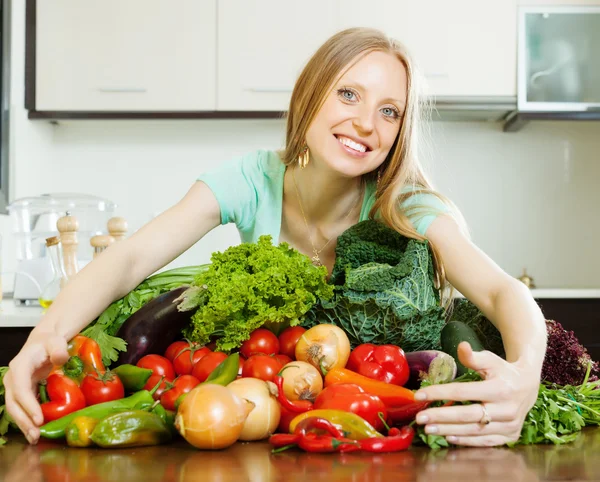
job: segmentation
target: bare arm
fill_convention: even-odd
[[[440,216],[432,223],[427,232],[427,236],[439,250],[445,265],[447,278],[454,287],[477,306],[482,312],[500,331],[505,347],[508,362],[519,362],[535,371],[541,370],[546,346],[546,332],[543,314],[526,286],[506,273],[464,235],[455,221],[450,216]]]
[[[144,226],[129,238],[113,245],[85,267],[60,293],[34,331],[39,332],[52,332],[68,340],[78,333],[103,311],[113,301],[123,296],[134,288],[147,277],[170,262],[194,244],[220,223],[220,212],[216,199],[208,187],[203,183],[197,181],[181,201]]]
[[[64,363],[68,359],[67,342],[93,320],[113,301],[123,296],[151,274],[168,263],[190,247],[220,223],[220,208],[211,190],[203,183],[197,181],[182,200],[126,240],[113,245],[85,267],[60,293],[38,325],[33,330],[19,353],[9,364],[9,369],[4,378],[6,390],[6,409],[32,444],[39,438],[38,426],[44,423],[41,408],[35,397],[36,383],[46,377],[52,366]]]

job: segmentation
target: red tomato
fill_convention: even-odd
[[[287,328],[279,335],[280,353],[289,357],[293,360],[295,360],[295,351],[296,345],[298,341],[306,329],[300,326],[296,326]]]
[[[293,361],[288,355],[282,354],[276,354],[278,355],[274,355],[274,358],[278,360],[282,367],[288,363],[292,362]]]
[[[161,395],[167,388],[167,383],[170,383],[174,380],[165,378],[160,375],[153,374],[151,375],[143,388],[145,390],[152,390],[159,382],[163,377],[163,380],[156,391],[153,394],[154,400],[160,400]]]
[[[123,398],[125,395],[124,387],[120,379],[109,371],[102,374],[88,374],[83,380],[80,387],[84,395],[87,406],[119,399]]]
[[[239,358],[239,364],[238,377],[241,377],[242,375],[243,366],[246,360],[247,359],[240,355]]]
[[[205,356],[212,352],[206,347],[201,347],[197,346],[190,348],[186,348],[176,356],[173,362],[174,370],[177,375],[187,375],[191,374],[193,367]]]
[[[244,364],[242,372],[242,377],[249,377],[256,378],[267,381],[272,381],[277,374],[281,370],[282,366],[278,360],[274,357],[263,355],[255,355],[248,358]]]
[[[211,352],[205,356],[200,359],[200,361],[194,366],[191,374],[201,382],[204,382],[216,367],[221,363],[227,358],[227,354],[220,352]]]
[[[164,355],[168,360],[172,362],[179,353],[184,349],[190,347],[190,342],[181,340],[180,341],[176,341],[169,345],[169,346],[166,350]]]
[[[266,329],[259,328],[251,333],[249,340],[244,341],[240,348],[240,354],[246,358],[250,358],[252,355],[259,354],[273,355],[279,353],[279,341],[276,335],[270,331]]]
[[[174,411],[177,398],[181,395],[189,392],[201,382],[199,380],[191,375],[181,375],[173,381],[173,386],[162,393],[160,400],[161,405],[166,409]]]
[[[163,375],[167,378],[171,380],[175,379],[175,372],[172,363],[166,358],[160,355],[151,354],[143,357],[137,362],[136,366],[143,368],[147,368],[152,370],[154,375]]]

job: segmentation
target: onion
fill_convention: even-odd
[[[317,369],[312,365],[303,361],[295,361],[287,364],[279,371],[283,379],[283,391],[287,398],[292,401],[303,400],[308,400],[313,401],[316,397],[323,389],[323,378]]]
[[[323,373],[329,372],[332,368],[344,368],[348,360],[350,353],[350,343],[348,337],[342,329],[332,324],[319,324],[306,331],[300,338],[296,346],[296,359],[302,361],[308,362]]]
[[[274,395],[277,393],[275,385],[271,382],[266,381],[255,378],[246,377],[238,379],[230,383],[227,388],[239,397],[243,398],[255,404],[255,409],[251,412],[245,421],[239,440],[246,441],[251,441],[262,440],[274,433],[279,423],[281,414],[281,409],[279,404]]]
[[[199,449],[219,449],[228,447],[237,441],[244,427],[244,422],[255,407],[254,403],[240,397],[226,387],[215,384],[200,384],[189,392],[179,407],[175,421],[175,427],[188,443]]]

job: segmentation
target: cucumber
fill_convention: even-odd
[[[465,323],[458,321],[451,321],[446,324],[442,330],[441,335],[441,340],[442,350],[453,357],[455,359],[457,366],[457,376],[461,376],[467,372],[467,368],[459,361],[457,352],[459,344],[464,341],[469,342],[474,352],[475,351],[483,351],[484,347],[474,330]]]

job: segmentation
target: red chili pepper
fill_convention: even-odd
[[[46,388],[49,401],[41,404],[42,411],[45,423],[55,420],[78,410],[85,408],[86,404],[84,395],[75,381],[62,374],[54,373],[49,375],[46,381]]]
[[[392,424],[404,425],[413,421],[418,413],[428,407],[431,402],[427,401],[422,402],[417,402],[406,405],[394,407],[387,407],[388,421]]]
[[[297,444],[301,436],[297,434],[290,434],[278,433],[270,436],[269,443],[276,448],[286,447],[285,446]]]
[[[327,419],[318,417],[307,417],[298,423],[294,430],[294,434],[300,436],[304,436],[308,433],[315,430],[323,430],[330,436],[337,438],[344,438],[345,434]]]
[[[278,400],[281,405],[286,409],[291,412],[296,413],[303,413],[309,411],[313,409],[313,403],[307,400],[290,401],[285,395],[283,388],[283,377],[279,375],[274,376],[274,381],[277,387],[278,391]]]
[[[367,377],[384,382],[402,386],[409,380],[410,370],[404,351],[399,347],[391,344],[379,346],[367,343],[359,345],[352,351],[346,364],[346,368]]]
[[[381,413],[384,420],[387,419],[387,410],[385,405],[379,397],[369,394],[358,385],[350,383],[331,385],[322,390],[317,397],[314,403],[314,409],[335,409],[353,413],[359,416],[365,420],[378,431],[382,430],[384,426],[379,414]]]
[[[404,426],[402,429],[392,428],[389,432],[387,437],[379,438],[371,438],[360,440],[359,442],[361,449],[365,451],[378,453],[385,452],[396,452],[408,449],[412,443],[415,434],[414,429],[410,426]]]
[[[317,435],[310,433],[300,437],[298,444],[301,449],[307,452],[329,453],[330,452],[348,452],[357,451],[362,449],[357,441],[345,438],[338,438],[327,435]]]

